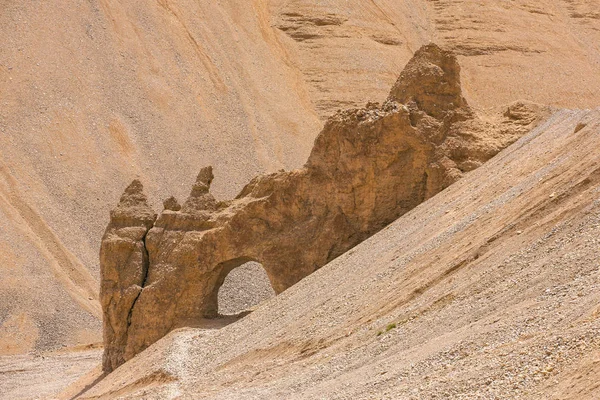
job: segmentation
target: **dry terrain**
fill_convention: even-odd
[[[337,113],[326,122],[303,168],[261,175],[252,179],[235,199],[217,202],[210,190],[214,174],[211,166],[202,168],[184,204],[170,197],[160,214],[149,206],[142,182],[136,179],[125,190],[117,206],[110,212],[111,218],[102,240],[100,255],[101,285],[100,296],[103,312],[104,351],[103,370],[110,372],[174,329],[202,324],[204,319],[218,316],[220,286],[231,271],[248,261],[261,262],[275,292],[280,293],[369,237],[424,201],[438,193],[484,163],[537,125],[549,111],[538,105],[518,102],[505,108],[494,123],[479,119],[462,96],[459,65],[455,54],[429,43],[418,50],[402,72],[383,105],[373,104]]]
[[[98,252],[103,231],[123,189],[135,176],[142,179],[155,208],[170,194],[183,199],[201,166],[214,165],[216,178],[212,186],[217,199],[230,198],[255,174],[299,167],[306,159],[325,118],[341,108],[362,106],[368,101],[382,101],[406,62],[421,45],[434,41],[457,52],[463,69],[464,94],[472,107],[489,114],[520,98],[557,107],[594,108],[600,104],[600,19],[598,0],[504,0],[499,2],[467,0],[375,0],[363,1],[253,0],[242,3],[234,0],[89,0],[84,2],[0,0],[0,355],[18,357],[1,359],[2,368],[22,362],[37,376],[38,355],[101,341],[101,312],[98,300]],[[270,296],[270,289],[259,269],[250,267],[221,292],[224,313],[235,313]],[[49,368],[48,387],[37,392],[42,398],[86,373],[91,361],[84,360],[78,373],[60,374],[61,368]],[[29,381],[28,374],[1,373],[0,397],[17,398],[16,388]],[[25,388],[20,397],[37,397]]]
[[[255,173],[300,166],[306,159],[324,117],[341,108],[382,100],[406,62],[422,44],[433,41],[459,52],[466,97],[474,108],[486,108],[521,99],[558,106],[592,107],[600,103],[600,22],[596,0],[471,2],[467,1],[381,0],[349,3],[341,0],[314,1],[253,0],[240,7],[237,1],[173,0],[133,1],[97,0],[75,3],[66,0],[30,2],[2,0],[0,4],[0,213],[0,354],[12,354],[99,341],[98,248],[109,211],[126,185],[137,175],[144,180],[154,205],[171,194],[182,198],[202,165],[215,166],[214,192],[219,197],[232,197]]]
[[[90,349],[81,348],[59,351],[24,355],[8,356],[0,356],[0,392],[1,398],[14,400],[27,399],[51,399],[56,398],[56,394],[62,391],[68,386],[81,377],[86,381],[86,385],[93,382],[95,377],[99,375],[101,356],[102,349]]]
[[[263,305],[242,320],[218,330],[178,329],[122,366],[81,396],[86,399],[115,398],[166,399],[171,398],[240,399],[435,399],[462,398],[595,399],[599,396],[600,322],[600,274],[598,254],[600,227],[600,162],[596,154],[600,143],[600,108],[593,111],[560,110],[526,136],[451,187],[401,217],[396,222]]]

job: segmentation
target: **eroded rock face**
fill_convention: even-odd
[[[110,371],[132,357],[124,354],[128,336],[131,313],[144,285],[148,269],[148,255],[145,245],[146,234],[153,224],[156,218],[154,211],[148,206],[146,197],[143,193],[143,187],[140,181],[136,180],[124,191],[119,204],[111,213],[111,219],[102,240],[100,253],[101,279],[100,299],[103,310],[103,331],[105,347],[103,362],[104,371]]]
[[[431,116],[441,119],[449,112],[460,110],[468,111],[467,103],[463,97],[460,82],[460,67],[456,58],[453,54],[434,45],[429,45],[421,48],[408,63],[390,92],[389,100],[408,105],[411,109],[419,109]]]
[[[218,291],[229,271],[249,261],[257,261],[263,265],[276,292],[281,292],[378,231],[397,218],[457,180],[466,172],[480,165],[527,131],[538,109],[526,104],[515,105],[499,123],[482,122],[474,116],[460,90],[460,69],[454,56],[432,44],[420,49],[404,70],[384,105],[368,104],[366,108],[339,112],[327,121],[304,168],[255,177],[232,201],[217,202],[210,192],[213,175],[210,166],[201,171],[189,197],[182,206],[174,199],[165,201],[165,209],[156,220],[145,202],[139,182],[134,182],[127,190],[114,212],[102,244],[102,301],[105,325],[105,371],[110,371],[177,327],[194,325],[204,318],[217,316]]]

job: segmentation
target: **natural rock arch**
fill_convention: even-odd
[[[275,291],[264,267],[261,263],[252,261],[241,265],[235,268],[225,277],[224,282],[218,289],[218,312],[220,317],[242,317],[253,310],[260,304],[269,299],[276,296]],[[230,318],[229,321],[234,321]]]
[[[368,104],[366,108],[340,112],[329,119],[316,140],[311,154],[304,168],[255,177],[234,200],[218,202],[209,192],[213,174],[211,166],[201,170],[188,198],[182,207],[174,198],[166,199],[163,211],[158,217],[148,205],[140,182],[134,181],[126,190],[113,213],[101,245],[101,297],[104,313],[104,371],[111,371],[177,327],[195,324],[199,319],[215,314],[215,293],[227,270],[245,260],[257,260],[262,263],[276,292],[281,292],[370,236],[487,160],[527,131],[536,116],[526,105],[519,105],[497,126],[478,120],[461,94],[458,62],[452,54],[432,44],[420,49],[406,67],[383,105]]]
[[[251,262],[253,262],[259,265],[261,270],[265,272],[266,276],[269,277],[268,271],[264,267],[260,261],[249,257],[242,256],[221,263],[215,267],[215,271],[218,271],[218,275],[214,284],[211,294],[208,299],[204,314],[204,317],[209,318],[214,318],[220,315],[220,311],[221,307],[220,302],[220,294],[227,277],[235,270]],[[272,284],[269,278],[269,284],[272,289]]]

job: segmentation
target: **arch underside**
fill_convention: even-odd
[[[262,264],[255,262],[247,262],[233,269],[226,277],[223,283],[218,290],[218,309],[219,317],[241,317],[247,314],[253,310],[260,304],[276,295],[275,291]]]
[[[261,262],[254,258],[246,256],[241,256],[218,264],[215,268],[218,274],[208,297],[205,303],[204,316],[206,318],[214,318],[219,316],[219,293],[224,284],[226,279],[232,271],[249,263],[253,262],[262,266],[269,280],[272,289],[271,275]]]

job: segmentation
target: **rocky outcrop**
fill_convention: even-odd
[[[210,167],[202,169],[189,197],[181,207],[175,199],[165,201],[165,209],[155,221],[154,214],[147,206],[138,181],[127,189],[111,219],[102,243],[102,301],[105,325],[104,370],[110,371],[177,327],[195,325],[203,319],[217,316],[218,290],[231,270],[249,261],[257,261],[263,265],[276,292],[281,292],[351,248],[481,164],[526,132],[535,119],[536,108],[522,103],[496,124],[477,119],[460,92],[460,67],[452,54],[432,44],[420,49],[404,70],[383,106],[371,103],[365,108],[339,112],[328,120],[315,142],[312,152],[304,168],[255,177],[234,200],[218,202],[209,192],[214,173]]]
[[[124,354],[126,346],[132,311],[146,280],[148,269],[148,255],[145,244],[146,235],[156,219],[156,215],[148,205],[146,197],[142,192],[143,187],[140,181],[136,180],[125,190],[118,206],[111,213],[111,219],[102,241],[100,255],[101,277],[100,299],[103,310],[103,331],[105,347],[103,363],[103,369],[108,372],[133,356]]]
[[[466,101],[463,97],[460,82],[460,67],[456,58],[452,53],[443,50],[436,46],[428,46],[411,59],[408,63],[390,93],[389,100],[405,104],[414,112],[421,110],[427,114],[442,120],[450,112],[460,112],[470,114]]]

